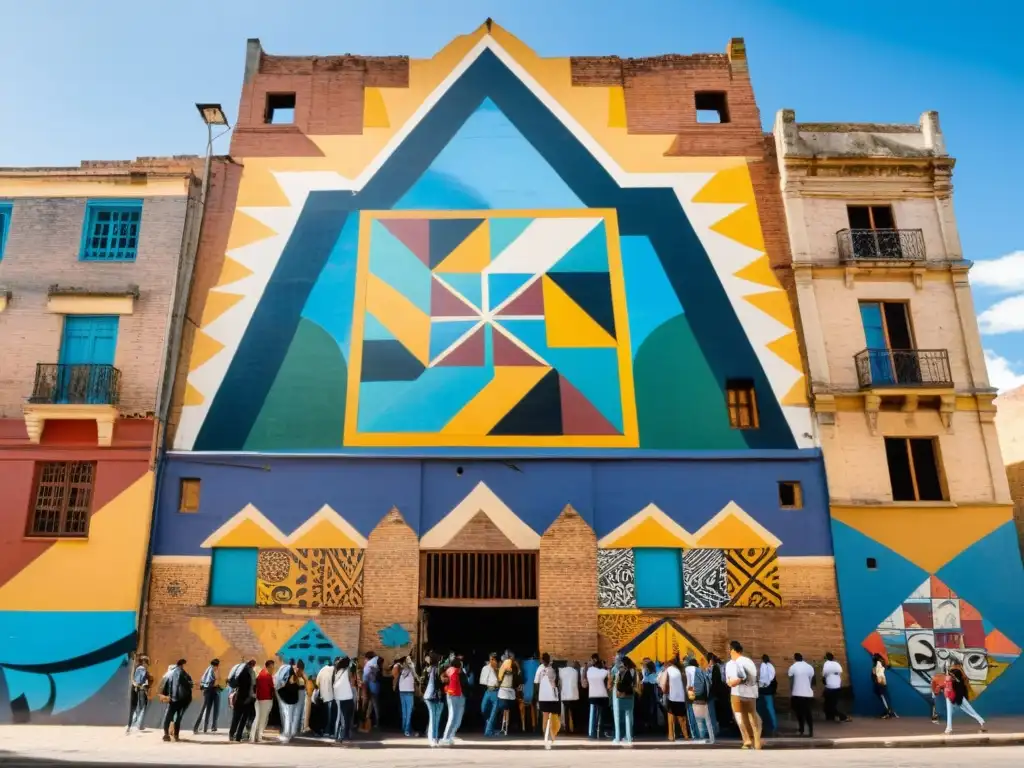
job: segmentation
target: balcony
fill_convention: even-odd
[[[922,229],[846,229],[836,232],[840,262],[854,262],[863,261],[870,262],[893,261],[918,262],[927,259]]]
[[[120,371],[111,365],[91,364],[47,364],[41,363],[37,365],[33,391],[24,408],[26,427],[30,443],[39,444],[46,420],[96,420],[98,446],[111,446],[120,390]]]
[[[860,389],[890,389],[913,388],[951,389],[953,385],[947,350],[912,350],[866,349],[854,356]]]

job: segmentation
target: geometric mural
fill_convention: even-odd
[[[684,608],[717,608],[726,606],[729,602],[729,593],[727,587],[725,551],[716,549],[692,549],[683,552]]]
[[[630,549],[599,549],[598,554],[598,607],[602,609],[627,609],[636,608],[635,564],[634,550]]]
[[[278,650],[277,654],[283,661],[292,659],[302,660],[309,674],[327,664],[331,663],[338,657],[344,655],[344,651],[335,644],[314,621],[310,620],[286,643]]]
[[[943,675],[955,660],[961,663],[975,696],[979,696],[1020,657],[1021,649],[989,622],[970,604],[955,593],[937,577],[931,575],[901,603],[861,644],[871,654],[878,653],[888,660],[892,674],[909,682],[918,693],[930,701],[932,678]]]
[[[338,607],[362,607],[363,558],[365,549],[264,549],[258,551],[256,605],[282,605],[301,608]]]
[[[558,211],[371,212],[363,215],[356,282],[345,442],[351,445],[509,445],[526,435],[530,445],[577,447],[634,447],[638,444],[624,285],[613,211],[589,209]]]
[[[729,599],[729,607],[749,607],[770,608],[779,607],[783,604],[779,584],[779,574],[777,550],[765,548],[726,549],[726,576]]]

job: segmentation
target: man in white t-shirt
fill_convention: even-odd
[[[608,671],[603,668],[603,663],[598,660],[590,663],[586,670],[586,677],[590,706],[590,712],[588,734],[591,739],[600,739],[602,719],[604,712],[608,705]]]
[[[687,718],[686,692],[685,677],[680,667],[680,658],[676,657],[667,663],[661,674],[660,683],[662,691],[665,695],[667,712],[667,735],[669,741],[675,741],[677,727],[684,739],[690,739]]]
[[[577,706],[580,696],[580,671],[568,663],[559,670],[560,699],[562,720],[567,724],[568,732],[575,732],[574,711]]]
[[[558,672],[553,668],[549,654],[545,653],[541,657],[541,664],[536,671],[533,682],[537,693],[538,706],[542,716],[541,726],[544,737],[545,748],[550,749],[553,745],[560,729],[561,713],[559,698],[560,685]]]
[[[334,736],[337,726],[337,715],[336,704],[333,689],[333,682],[337,658],[333,663],[325,664],[317,674],[315,682],[321,700],[324,706],[324,717],[325,723],[323,729],[325,733]]]
[[[802,654],[796,652],[793,657],[794,661],[788,671],[791,689],[791,708],[798,720],[799,736],[805,736],[805,729],[807,737],[813,737],[813,721],[812,716],[813,694],[813,687],[815,679],[815,671],[813,667],[803,660]]]
[[[822,667],[822,674],[824,685],[824,709],[826,721],[852,722],[852,718],[841,712],[838,707],[840,692],[842,685],[843,668],[834,658],[833,653],[829,652],[825,654],[825,661]]]
[[[743,740],[743,748],[748,749],[752,746],[756,750],[761,750],[761,719],[755,710],[758,696],[757,670],[752,660],[743,655],[743,646],[737,641],[731,641],[730,646],[730,661],[726,663],[726,682],[731,689],[731,706]]]
[[[497,653],[491,653],[487,663],[481,670],[479,678],[479,685],[483,687],[484,691],[481,702],[481,713],[485,728],[485,736],[490,736],[491,734],[488,728],[492,714],[497,706],[497,697],[499,684],[498,675],[499,662]]]

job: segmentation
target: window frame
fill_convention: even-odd
[[[107,199],[101,198],[87,200],[83,220],[83,225],[78,258],[79,262],[104,263],[133,263],[137,262],[141,241],[141,233],[145,199],[139,198]],[[98,257],[90,255],[89,242],[92,238],[92,233],[94,228],[95,216],[104,211],[119,212],[138,210],[139,218],[135,236],[136,241],[133,254],[130,258],[124,256],[110,257]],[[103,252],[112,250],[108,246]]]
[[[731,429],[746,430],[759,429],[759,421],[755,383],[750,379],[731,379],[726,381],[725,389],[727,413]],[[731,403],[732,393],[746,392],[749,396],[749,403],[744,406],[739,403],[738,398],[735,406]],[[739,415],[742,408],[749,408],[750,422],[747,426],[740,423]],[[734,421],[732,412],[735,407],[737,412],[737,419]]]
[[[886,435],[883,439],[883,451],[886,440],[899,440],[903,442],[907,455],[910,477],[914,495],[914,499],[896,499],[894,490],[892,486],[891,470],[888,459],[888,454],[886,450],[886,460],[887,470],[890,476],[890,490],[894,503],[935,503],[949,501],[949,493],[941,456],[939,439],[935,436],[914,436]],[[936,478],[940,493],[941,499],[922,499],[921,497],[914,459],[911,440],[927,441],[931,443],[935,464]]]
[[[868,212],[869,225],[868,229],[874,231],[881,229],[886,230],[890,228],[880,228],[875,225],[874,209],[879,208],[887,208],[893,223],[892,230],[898,230],[899,228],[896,220],[895,213],[892,203],[877,204],[877,203],[848,203],[846,205],[848,226],[853,229],[850,219],[849,212],[851,208],[866,208]]]
[[[3,259],[8,235],[13,214],[13,202],[7,201],[0,201],[0,262]]]
[[[88,539],[96,482],[96,472],[97,466],[95,461],[36,461],[33,471],[33,492],[26,524],[25,537],[32,539]],[[62,491],[58,532],[36,531],[36,521],[39,513],[40,493],[43,475],[47,465],[66,465]],[[68,533],[66,530],[72,486],[77,484],[72,482],[73,472],[76,465],[89,466],[88,500],[84,507],[85,523],[83,532]]]
[[[264,94],[264,101],[263,124],[268,125],[279,126],[296,125],[298,97],[296,92],[292,91],[269,91]],[[285,121],[274,121],[274,115],[277,110],[283,111],[289,111],[292,113],[291,120]],[[277,105],[273,103],[275,99],[280,100],[289,96],[291,100],[291,106]]]
[[[915,329],[909,299],[865,299],[858,299],[858,311],[863,305],[870,304],[878,305],[882,324],[883,333],[885,338],[886,348],[890,353],[894,350],[890,336],[885,310],[885,305],[902,305],[908,333],[911,343],[910,351],[918,349]],[[895,350],[899,352],[908,350]]]
[[[200,511],[201,499],[201,479],[194,477],[183,477],[179,479],[179,497],[178,512],[181,514],[195,514]],[[190,507],[186,506],[186,487],[194,483],[195,487],[194,495],[195,497],[195,503],[194,507]]]
[[[804,508],[804,501],[801,481],[795,480],[778,480],[779,505],[780,509],[787,510],[799,510]],[[794,498],[794,503],[790,505],[783,504],[782,495],[782,488],[787,485],[793,486]]]

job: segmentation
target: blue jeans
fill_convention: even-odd
[[[620,736],[619,707],[621,699],[613,692],[610,700],[612,711],[614,735],[614,742],[617,743],[620,741]]]
[[[634,699],[632,696],[625,698],[615,698],[615,727],[616,739],[621,734],[625,743],[631,744],[633,736],[634,704]]]
[[[593,739],[599,739],[600,737],[603,710],[607,704],[607,699],[604,697],[590,699],[590,714],[589,721],[588,736]]]
[[[448,695],[447,699],[448,713],[448,722],[445,731],[443,740],[450,743],[460,727],[465,708],[465,698],[462,696],[456,696]]]
[[[777,719],[774,702],[774,695],[767,694],[760,692],[757,701],[757,709],[758,713],[764,722],[768,725],[771,732],[774,733],[778,730]]]
[[[428,729],[427,733],[428,739],[432,742],[437,742],[439,739],[439,728],[441,715],[444,704],[441,700],[427,700],[426,703],[428,710]]]
[[[497,689],[489,689],[484,692],[481,703],[481,714],[485,724],[485,737],[493,733],[491,718],[492,714],[498,708]]]
[[[350,699],[332,702],[333,706],[332,710],[336,713],[335,739],[340,742],[351,740],[351,734],[355,716],[355,701]]]
[[[414,695],[410,690],[409,692],[400,692],[401,707],[402,715],[402,724],[403,732],[406,736],[411,734],[411,720],[413,711]]]

